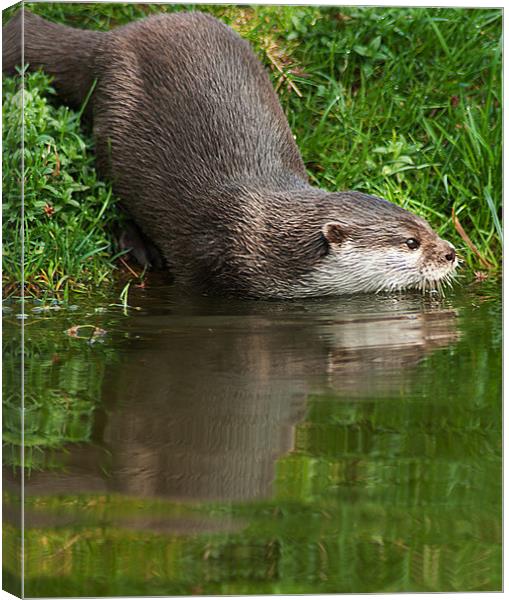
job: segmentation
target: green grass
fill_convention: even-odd
[[[98,180],[95,170],[92,143],[81,130],[79,115],[63,106],[56,108],[48,103],[48,99],[53,93],[47,76],[40,72],[25,76],[24,105],[24,163],[25,175],[24,198],[24,216],[20,212],[19,189],[22,150],[19,135],[21,124],[21,90],[18,77],[4,80],[3,211],[4,290],[8,293],[18,291],[21,278],[20,250],[23,235],[25,292],[33,296],[45,291],[62,292],[65,296],[70,289],[80,291],[111,278],[113,245],[108,226],[117,219],[110,185]]]
[[[37,4],[27,6],[43,16],[74,26],[106,30],[154,12],[199,9],[215,14],[250,40],[263,63],[267,66],[303,155],[312,182],[329,190],[356,189],[382,196],[426,217],[440,234],[454,243],[466,260],[469,275],[490,263],[496,272],[500,267],[502,246],[501,203],[502,112],[501,105],[501,11],[489,9],[365,8],[266,6],[246,7],[113,4]],[[25,185],[29,213],[33,217],[26,234],[26,277],[46,289],[55,289],[62,280],[72,287],[110,280],[112,247],[106,227],[118,218],[107,186],[97,180],[91,165],[91,141],[81,133],[75,113],[47,108],[28,118],[27,147],[32,155],[31,174]],[[35,144],[40,135],[49,135],[59,155],[67,157],[57,194],[40,183],[45,162],[52,159],[45,143]],[[4,172],[14,173],[17,138],[13,135],[4,142]],[[39,107],[48,91],[48,81],[39,76],[26,82]],[[20,228],[14,214],[19,208],[12,182],[4,228]],[[65,208],[61,215],[74,215],[66,221],[44,216],[45,203]],[[453,210],[478,254],[474,253],[457,231],[452,218]],[[20,277],[13,260],[6,260],[4,270],[12,282]],[[54,253],[40,252],[39,238],[55,240]],[[63,198],[77,198],[87,216],[72,210]],[[49,131],[45,118],[55,118],[60,124]],[[10,254],[14,257],[19,236],[12,239]],[[69,254],[69,264],[56,259]],[[74,142],[76,150],[68,154],[66,150]],[[66,235],[56,234],[56,222]],[[87,185],[86,191],[72,187]],[[84,255],[92,258],[84,265]],[[95,221],[104,206],[102,218]]]

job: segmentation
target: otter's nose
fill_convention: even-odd
[[[445,255],[445,259],[450,262],[454,262],[456,256],[455,249],[451,247]]]

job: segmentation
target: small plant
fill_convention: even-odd
[[[22,277],[25,283],[25,295],[39,295],[43,292],[59,292],[67,294],[70,289],[82,290],[89,284],[98,284],[111,278],[113,245],[108,226],[116,217],[112,208],[114,204],[111,187],[99,180],[95,170],[91,139],[82,132],[79,114],[64,106],[54,107],[49,101],[54,92],[46,75],[40,72],[25,74],[23,100],[21,77],[4,78],[3,119],[3,211],[4,291],[7,295],[20,292]],[[21,159],[23,154],[24,160],[23,206],[21,202]],[[22,127],[24,142],[22,146],[21,137]]]

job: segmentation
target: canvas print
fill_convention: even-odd
[[[3,588],[18,597],[91,597],[501,591],[502,585],[502,376],[501,372],[502,154],[502,10],[497,8],[456,8],[22,2],[3,11]]]

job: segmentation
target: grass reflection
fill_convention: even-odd
[[[331,320],[301,329],[294,341],[295,326],[270,327],[261,336],[258,320],[250,331],[248,317],[225,323],[223,338],[203,337],[210,324],[205,320],[192,337],[183,336],[174,321],[155,316],[146,339],[132,343],[129,360],[105,371],[107,345],[99,350],[70,339],[63,341],[67,352],[49,374],[53,390],[72,390],[69,425],[47,429],[75,442],[88,438],[94,426],[80,416],[84,400],[96,407],[99,382],[120,389],[119,399],[103,398],[101,411],[107,406],[107,423],[102,430],[110,445],[95,453],[65,446],[73,461],[59,475],[46,468],[30,475],[25,507],[26,594],[32,596],[61,596],[379,592],[500,590],[501,586],[501,387],[500,308],[497,301],[483,302],[481,295],[461,298],[458,324],[461,335],[452,335],[451,342],[422,353],[406,351],[404,363],[389,361],[379,373],[375,368],[389,352],[386,345],[363,353],[372,363],[372,381],[355,387],[353,372],[364,380],[369,370],[360,369],[338,341],[341,328]],[[281,364],[284,372],[303,356],[331,367],[328,376],[314,381],[306,397],[305,409],[294,426],[293,448],[276,457],[272,493],[240,499],[234,495],[213,501],[199,486],[193,498],[193,477],[199,478],[202,462],[184,462],[191,484],[172,488],[171,478],[187,476],[164,457],[180,448],[163,435],[174,436],[172,417],[185,437],[188,423],[182,417],[189,412],[193,435],[203,438],[208,415],[205,402],[189,408],[189,398],[179,398],[164,412],[165,401],[177,391],[174,366],[179,375],[199,342],[204,388],[215,392],[215,411],[247,425],[245,431],[258,441],[251,455],[244,439],[242,460],[258,461],[268,443],[263,417],[269,409],[260,398],[260,377],[247,378],[261,369],[271,386],[280,374],[277,358],[283,346],[289,353]],[[148,359],[157,367],[157,356],[168,372],[160,374],[160,388],[171,394],[151,395],[129,397],[137,364]],[[142,461],[131,464],[146,454],[165,485],[160,488],[135,487],[139,465],[140,485],[145,483]],[[221,446],[221,419],[211,419],[215,451],[233,466],[241,464],[229,456],[237,450]],[[38,382],[48,383],[35,369],[27,374],[34,398],[62,403],[62,397],[38,389]],[[20,534],[14,519],[4,530],[6,547],[15,548]],[[34,364],[43,364],[55,349],[48,335]],[[211,451],[205,443],[197,448],[181,437],[187,455]],[[438,334],[433,327],[423,338],[411,328],[415,347]],[[19,572],[15,559],[6,557],[7,581]],[[16,506],[15,490],[7,486],[6,506]],[[101,474],[104,455],[111,453],[111,472]],[[303,392],[298,371],[292,371],[292,385]],[[272,436],[278,436],[277,412],[271,414]],[[285,405],[288,386],[278,395],[271,396]],[[221,368],[230,368],[235,375],[224,381]],[[216,380],[206,369],[211,356]],[[251,350],[241,357],[240,340]],[[220,399],[229,390],[235,403]],[[139,325],[131,317],[126,323],[136,330]],[[112,375],[118,372],[123,378],[123,387]],[[121,487],[127,475],[133,488]],[[123,463],[116,442],[123,452],[129,450]],[[406,332],[406,320],[396,330]],[[193,327],[183,324],[187,336]],[[430,324],[423,319],[420,332]],[[253,402],[262,402],[257,413]],[[157,498],[151,490],[163,490]]]

